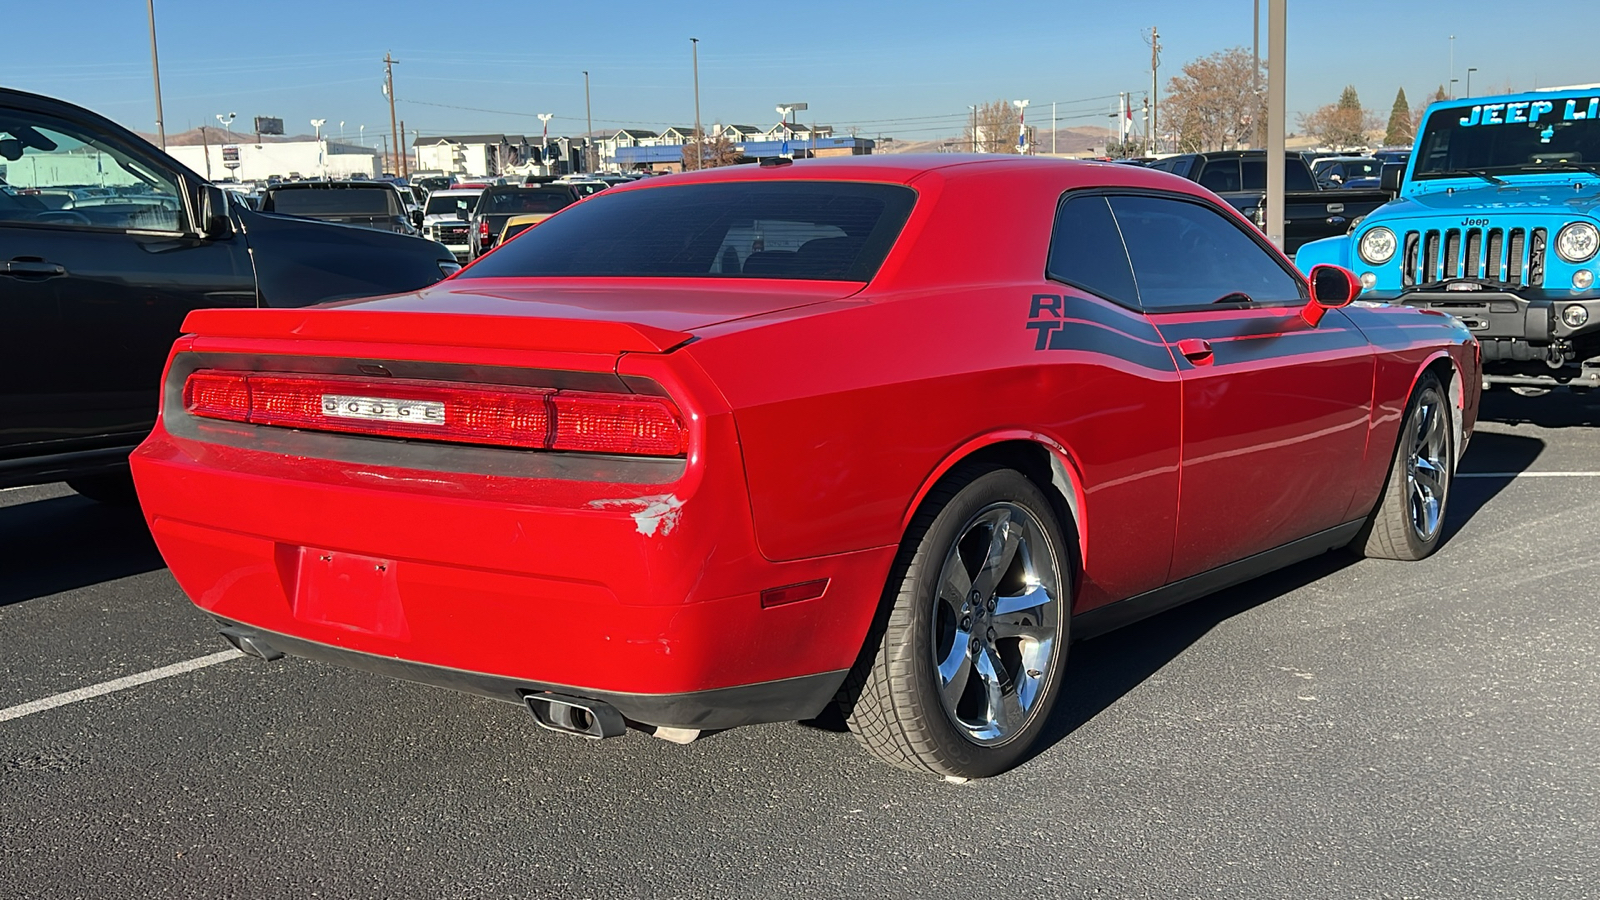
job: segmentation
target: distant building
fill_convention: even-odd
[[[481,134],[477,135],[450,135],[418,137],[412,141],[414,169],[430,170],[465,176],[489,177],[510,174],[531,164],[544,163],[540,139],[519,135]]]
[[[230,136],[216,135],[201,144],[168,145],[167,152],[191,169],[213,181],[259,182],[269,178],[310,177],[348,178],[357,175],[376,177],[381,174],[378,149],[325,138],[255,142],[254,135],[235,134]]]

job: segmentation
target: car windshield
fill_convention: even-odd
[[[1548,170],[1591,169],[1600,165],[1600,96],[1578,96],[1454,107],[1437,110],[1430,116],[1420,142],[1414,177],[1420,179],[1452,177],[1475,173],[1518,174]]]
[[[375,187],[371,188],[295,188],[273,191],[271,197],[270,211],[290,215],[314,216],[319,215],[346,216],[392,216],[400,214],[398,194],[390,188]]]
[[[425,215],[454,215],[460,212],[471,213],[475,207],[479,196],[475,194],[464,194],[446,195],[434,194],[429,197],[425,210]]]
[[[915,202],[915,191],[901,185],[813,181],[769,183],[744,181],[727,183],[674,185],[602,192],[554,218],[463,272],[461,277],[572,276],[599,277],[732,277],[870,281],[893,245]]]
[[[479,211],[487,214],[552,213],[558,211],[574,202],[570,191],[526,190],[527,191],[495,192],[486,194],[484,203]]]

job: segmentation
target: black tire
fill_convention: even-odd
[[[1446,509],[1454,474],[1454,430],[1450,404],[1438,377],[1425,372],[1413,392],[1403,420],[1391,466],[1379,501],[1350,547],[1367,558],[1416,561],[1431,555],[1442,542]],[[1428,464],[1433,476],[1419,480],[1417,472],[1419,447],[1424,456],[1432,456],[1437,462]],[[1437,523],[1430,531],[1422,524],[1428,517],[1429,496],[1438,502],[1430,517]],[[1430,409],[1436,417],[1428,422],[1422,421]]]
[[[65,483],[76,492],[84,497],[109,506],[122,507],[137,506],[138,502],[130,470],[123,469],[114,472],[68,479]]]
[[[1018,764],[1032,750],[1059,695],[1070,636],[1071,560],[1056,511],[1039,487],[1016,470],[965,464],[957,467],[929,494],[913,521],[890,574],[878,622],[839,697],[848,728],[869,751],[897,767],[949,777],[974,778],[998,774]],[[987,737],[964,717],[982,723],[992,713],[993,733]],[[945,679],[937,659],[942,656],[952,677]],[[1052,599],[1037,606],[1021,606],[1043,597]],[[1009,557],[1003,547],[1016,535]],[[969,602],[987,591],[988,601]],[[959,607],[946,598],[964,597]],[[987,566],[988,559],[1010,561]]]

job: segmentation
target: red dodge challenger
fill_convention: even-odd
[[[1438,547],[1453,472],[1476,419],[1480,377],[1476,342],[1459,321],[1432,311],[1363,303],[1348,271],[1321,266],[1307,283],[1249,222],[1195,184],[1163,173],[1120,165],[942,155],[859,158],[723,169],[620,186],[571,207],[423,292],[309,308],[196,311],[169,358],[161,422],[132,459],[147,522],[180,585],[239,648],[266,659],[295,654],[525,704],[546,728],[610,738],[630,723],[682,741],[705,729],[814,717],[836,702],[863,745],[893,764],[955,778],[994,775],[1025,758],[1062,693],[1069,644],[1337,547],[1393,559],[1420,559]]]

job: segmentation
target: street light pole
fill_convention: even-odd
[[[549,169],[548,148],[548,122],[553,118],[553,114],[548,113],[536,114],[542,125],[541,150],[541,162]]]
[[[1467,97],[1472,97],[1471,84],[1472,73],[1477,71],[1477,67],[1469,67],[1466,71],[1466,93]]]
[[[1268,239],[1281,250],[1284,246],[1285,229],[1286,145],[1286,14],[1287,0],[1269,0],[1268,99],[1266,112],[1268,116],[1265,215],[1265,229]]]
[[[1450,67],[1449,71],[1450,79],[1450,94],[1449,99],[1455,99],[1454,92],[1454,85],[1457,80],[1454,75],[1454,42],[1457,37],[1453,34],[1449,36],[1449,49]]]
[[[585,81],[585,95],[587,130],[585,137],[585,171],[592,172],[596,167],[592,157],[593,141],[592,113],[590,103],[590,82],[589,73],[586,69],[583,73]]]
[[[161,149],[166,150],[166,142],[160,82],[155,18],[153,5],[155,0],[147,0],[147,4],[149,23],[156,115],[156,121]]]
[[[703,156],[704,142],[702,134],[699,85],[698,84],[698,38],[691,37],[693,66],[693,74],[695,105],[696,166],[696,170],[703,169]]]

